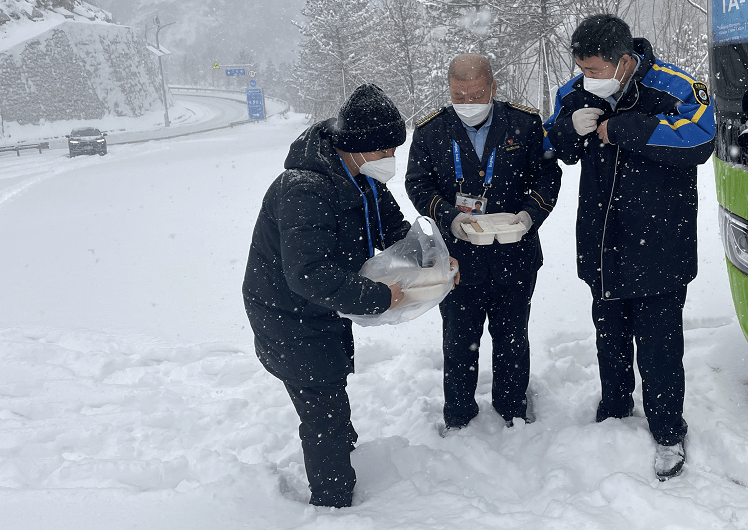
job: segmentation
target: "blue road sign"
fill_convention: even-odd
[[[227,76],[246,75],[246,73],[245,69],[226,69],[225,71]]]
[[[251,79],[249,85],[250,83],[250,87],[254,87],[253,88],[257,86],[257,81],[253,79]]]
[[[263,91],[259,88],[247,88],[246,91],[249,119],[258,120],[265,120],[265,109]]]
[[[748,11],[745,6],[740,6],[738,0],[732,0],[729,2],[717,0],[713,0],[711,13],[712,19],[713,43],[744,42],[748,37]]]

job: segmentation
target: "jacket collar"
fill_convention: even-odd
[[[641,82],[655,63],[655,59],[651,45],[645,38],[638,38],[634,40],[634,50],[640,59],[637,69],[632,76],[628,91],[622,97],[618,102],[617,109],[622,110],[627,110],[634,106],[637,102],[639,97]]]
[[[639,82],[644,78],[655,63],[655,57],[651,45],[647,39],[641,38],[636,38],[634,41],[634,50],[641,58],[640,64],[633,77],[634,81]]]
[[[479,160],[474,148],[460,119],[452,106],[445,107],[445,111],[447,118],[449,136],[457,143],[460,148],[463,160],[468,159],[476,166],[481,167],[486,167],[490,152],[496,147],[500,139],[505,136],[507,127],[507,121],[505,104],[495,99],[492,114],[492,121],[485,145],[483,160]]]

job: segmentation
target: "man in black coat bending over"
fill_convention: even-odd
[[[441,304],[444,365],[444,433],[465,427],[480,411],[475,396],[478,378],[479,346],[486,318],[493,348],[492,406],[510,426],[514,418],[531,419],[526,398],[530,368],[528,321],[537,272],[542,263],[542,254],[537,230],[551,212],[559,192],[561,171],[553,155],[544,153],[542,124],[536,110],[494,100],[497,88],[488,59],[475,53],[455,57],[449,68],[448,79],[452,104],[424,118],[414,131],[406,179],[406,188],[410,199],[421,214],[430,216],[437,223],[453,257],[460,262],[461,283]],[[474,214],[514,213],[513,223],[523,223],[523,238],[515,243],[478,246],[470,243],[461,225],[475,219]],[[476,202],[484,206],[475,209]]]
[[[283,381],[301,420],[299,430],[313,506],[350,507],[356,478],[349,456],[358,437],[350,421],[351,412],[346,389],[346,378],[353,370],[354,346],[350,320],[340,317],[338,313],[365,315],[380,314],[402,302],[403,295],[399,285],[388,286],[360,276],[357,272],[377,247],[380,251],[406,236],[410,226],[384,183],[395,174],[394,150],[406,140],[405,123],[392,101],[374,84],[361,85],[342,106],[338,118],[313,124],[292,145],[285,163],[286,170],[272,183],[264,198],[254,230],[243,287],[244,304],[255,338],[255,352],[267,370]]]

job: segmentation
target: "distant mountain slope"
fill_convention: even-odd
[[[95,4],[111,11],[116,22],[129,25],[140,30],[152,25],[152,18],[158,14],[162,23],[177,22],[174,26],[161,32],[160,39],[175,55],[168,62],[173,63],[181,62],[182,57],[197,57],[209,61],[208,68],[212,65],[212,61],[233,62],[240,50],[247,50],[257,62],[264,64],[270,59],[276,62],[293,60],[300,35],[298,29],[290,21],[303,19],[300,12],[307,0],[208,0],[90,0]],[[153,29],[148,36],[153,40]]]
[[[5,122],[13,121],[23,124],[72,119],[98,119],[108,114],[118,116],[140,116],[161,106],[160,84],[154,57],[146,49],[141,37],[131,28],[112,24],[110,13],[79,0],[0,0],[0,51],[0,114]]]
[[[29,20],[36,21],[47,19],[68,18],[82,18],[107,22],[111,22],[111,13],[81,0],[0,0],[0,31],[7,25],[14,25],[13,21]]]

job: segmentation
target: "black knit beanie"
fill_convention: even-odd
[[[341,107],[332,137],[332,144],[342,151],[351,153],[362,152],[369,152],[392,148],[402,145],[406,139],[406,129],[405,124],[396,106],[379,87],[373,84],[365,84],[358,87]]]

